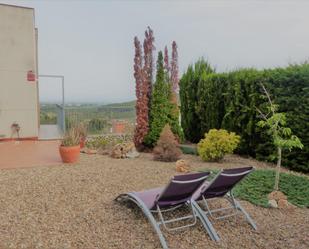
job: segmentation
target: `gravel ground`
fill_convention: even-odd
[[[160,248],[160,243],[150,225],[138,209],[132,209],[114,202],[113,199],[120,193],[136,190],[140,190],[164,185],[175,172],[175,164],[154,162],[149,154],[142,154],[140,158],[134,159],[113,159],[106,156],[96,155],[82,155],[79,163],[75,165],[62,165],[27,169],[5,170],[0,170],[0,248],[53,248],[57,249],[76,248],[90,249],[94,248],[107,249],[137,249]],[[171,234],[165,233],[170,248],[178,249],[213,248],[309,248],[309,209],[302,209],[298,208],[288,211],[268,209],[254,206],[247,202],[240,201],[255,220],[259,231],[255,231],[241,218],[237,220],[233,219],[213,223],[221,239],[220,243],[212,242],[200,224],[182,232]],[[182,158],[190,160],[193,170],[204,168],[224,168],[248,165],[259,167],[268,167],[267,164],[234,156],[227,157],[223,163],[204,163],[197,157],[187,155]]]

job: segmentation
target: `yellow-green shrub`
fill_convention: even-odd
[[[229,132],[223,129],[218,130],[216,129],[212,129],[207,133],[205,133],[205,138],[200,140],[198,144],[198,153],[203,160],[206,161],[217,161],[223,158],[225,154],[228,154],[233,152],[237,147],[240,141],[240,136],[237,135],[233,132]]]

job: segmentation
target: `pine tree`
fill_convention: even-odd
[[[142,51],[140,42],[136,36],[134,39],[135,50],[134,65],[134,75],[136,83],[136,125],[134,135],[134,142],[137,149],[140,150],[142,149],[144,139],[148,132],[149,128],[149,116],[148,112],[149,108],[149,102],[148,93],[149,89],[146,81],[145,80],[145,76],[143,68],[142,57]]]
[[[149,132],[144,141],[147,146],[153,147],[156,143],[164,126],[168,123],[168,113],[170,108],[169,97],[169,86],[166,81],[163,62],[163,55],[161,51],[158,53],[157,64],[156,80],[153,86],[153,89],[151,103]]]

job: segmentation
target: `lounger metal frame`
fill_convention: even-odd
[[[157,204],[154,210],[148,208],[144,203],[138,196],[133,193],[129,193],[119,196],[116,200],[120,201],[123,200],[129,200],[136,204],[142,211],[149,221],[153,227],[159,238],[161,244],[164,249],[168,249],[168,246],[161,230],[160,226],[162,226],[169,232],[171,232],[189,227],[195,225],[198,218],[202,223],[207,232],[211,235],[213,230],[212,224],[203,217],[202,211],[198,205],[190,200],[189,200],[182,204],[169,208],[165,209],[161,209]],[[164,220],[163,213],[169,212],[184,206],[184,205],[188,206],[191,210],[192,214],[187,216],[179,217],[174,219]],[[167,225],[169,224],[177,222],[184,220],[188,220],[189,219],[193,219],[193,222],[185,225],[180,226],[176,226],[171,228]],[[171,182],[175,182],[180,184],[184,184],[190,182],[200,181],[201,178],[189,181],[181,181],[171,180]],[[157,213],[161,221],[157,221],[153,215],[153,213]],[[217,240],[215,236],[211,236],[213,240]],[[202,178],[207,179],[208,175]],[[156,198],[159,199],[160,195]],[[161,193],[165,192],[163,190]]]
[[[241,213],[244,215],[248,223],[252,226],[254,230],[257,230],[257,227],[255,223],[251,217],[234,197],[232,188],[225,196],[221,197],[217,197],[219,198],[223,198],[227,200],[230,204],[230,207],[224,208],[212,209],[210,208],[208,203],[210,199],[207,202],[207,200],[202,194],[202,199],[201,201],[204,205],[207,211],[204,211],[206,210],[200,208],[199,204],[195,201],[193,201],[193,204],[195,204],[195,208],[199,207],[201,211],[202,209],[202,216],[206,223],[207,222],[211,223],[207,216],[209,216],[213,219],[218,220],[227,218],[239,215]],[[241,173],[233,174],[226,174],[222,172],[222,169],[212,180],[203,191],[207,191],[207,190],[217,178],[221,175],[228,177],[239,176],[244,175],[250,173],[247,171]],[[211,233],[208,232],[211,238],[213,239],[213,236],[217,242],[220,239],[217,233],[213,227],[214,226],[210,226]],[[215,216],[214,213],[223,212],[225,212],[229,210],[234,210],[234,213],[233,211],[228,214]],[[217,199],[215,198],[210,198],[213,199]]]

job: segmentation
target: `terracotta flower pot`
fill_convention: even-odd
[[[70,146],[68,147],[64,146],[60,146],[59,149],[60,154],[63,162],[66,163],[73,163],[78,161],[79,160],[80,150],[80,145],[76,145],[78,146]]]

